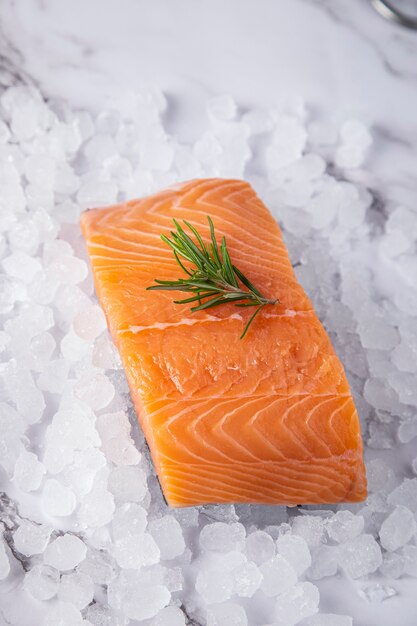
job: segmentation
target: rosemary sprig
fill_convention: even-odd
[[[267,299],[232,262],[227,248],[225,236],[218,246],[212,220],[208,217],[211,236],[210,244],[205,243],[194,226],[188,222],[184,220],[184,224],[194,236],[195,241],[174,218],[175,231],[171,231],[171,238],[161,234],[161,239],[172,249],[176,260],[181,269],[187,274],[187,278],[180,278],[174,281],[155,279],[155,285],[149,286],[146,290],[164,290],[188,292],[192,295],[181,300],[175,300],[175,304],[186,304],[197,302],[198,304],[190,308],[192,312],[204,310],[227,303],[232,303],[238,307],[257,307],[247,322],[240,338],[243,339],[255,318],[264,307],[269,304],[273,305],[279,303],[279,299]],[[186,267],[181,259],[188,261],[193,267]],[[243,289],[240,283],[247,289]]]

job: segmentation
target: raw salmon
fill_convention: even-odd
[[[146,198],[83,213],[81,224],[94,274],[97,294],[106,315],[111,334],[120,352],[137,414],[144,432],[165,497],[172,507],[224,502],[285,504],[355,502],[366,498],[366,482],[359,420],[344,371],[309,300],[296,278],[278,225],[248,183],[238,180],[208,179],[187,182]],[[160,239],[161,233],[170,234],[173,219],[189,221],[208,241],[209,235],[207,216],[211,216],[218,237],[225,235],[233,263],[269,298],[279,298],[280,304],[264,307],[242,341],[239,337],[252,311],[229,304],[191,314],[187,305],[172,303],[178,293],[145,290],[158,278],[174,280],[182,276],[171,250]]]

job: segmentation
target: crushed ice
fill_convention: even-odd
[[[320,611],[320,583],[326,578],[344,586],[340,573],[351,579],[359,597],[368,602],[389,602],[397,593],[396,580],[403,576],[417,577],[417,451],[398,469],[387,454],[389,448],[415,445],[417,434],[417,333],[416,260],[417,216],[414,208],[390,201],[385,206],[361,183],[373,137],[362,121],[347,118],[340,127],[313,118],[298,100],[281,110],[252,110],[241,114],[231,96],[218,96],[208,103],[206,129],[193,145],[181,143],[164,129],[162,118],[168,102],[154,89],[129,96],[129,118],[109,110],[94,117],[54,102],[47,104],[34,89],[18,86],[4,91],[0,99],[0,315],[0,458],[4,505],[0,525],[0,594],[7,591],[10,580],[24,597],[45,603],[45,625],[127,626],[132,619],[151,626],[184,626],[191,623],[212,626],[258,626],[257,606],[265,623],[318,626],[352,626],[351,617]],[[172,511],[165,506],[128,395],[119,357],[109,338],[103,314],[96,301],[78,223],[81,210],[151,193],[174,182],[199,176],[231,176],[248,178],[281,222],[296,271],[327,328],[346,368],[363,422],[370,492],[367,502],[358,505],[294,509],[224,505]]]

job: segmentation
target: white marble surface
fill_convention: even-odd
[[[318,117],[339,121],[352,115],[372,125],[375,142],[373,149],[373,167],[366,175],[370,187],[379,179],[378,193],[388,200],[416,202],[417,145],[417,34],[387,22],[375,13],[366,0],[238,0],[193,2],[189,0],[118,0],[71,0],[26,0],[22,2],[3,0],[0,6],[0,83],[6,84],[30,77],[46,95],[63,97],[70,105],[97,108],[114,104],[122,107],[124,94],[144,84],[155,84],[164,90],[169,99],[168,126],[172,133],[186,140],[196,136],[204,124],[204,109],[207,97],[219,93],[231,93],[241,106],[271,106],[301,97]],[[351,607],[359,626],[381,623],[414,626],[411,615],[416,614],[415,593],[417,586],[414,578],[404,583],[404,620],[399,613],[402,600],[397,599],[383,607]],[[27,606],[19,603],[6,612],[14,615],[15,624],[27,624]],[[340,601],[324,583],[323,588],[327,609],[337,611]],[[30,605],[34,626],[41,625],[37,606]],[[11,594],[8,605],[15,602]],[[373,621],[377,610],[378,622]]]

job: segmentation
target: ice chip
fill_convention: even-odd
[[[342,543],[354,538],[362,532],[364,527],[364,518],[359,515],[355,515],[350,511],[346,510],[342,510],[337,512],[334,516],[327,521],[326,526],[327,532],[330,538],[338,543]]]
[[[113,554],[119,566],[125,569],[139,569],[159,562],[161,557],[160,551],[154,539],[148,532],[141,534],[130,534],[120,539],[116,540],[114,545]]]
[[[87,574],[80,572],[76,572],[68,574],[63,574],[61,578],[57,594],[59,600],[73,604],[77,609],[82,610],[92,601],[94,593],[94,584],[92,579]]]
[[[77,567],[77,571],[86,574],[98,585],[107,585],[116,575],[116,565],[112,556],[106,550],[94,550],[90,548],[87,550],[87,554],[85,558]]]
[[[183,554],[185,547],[185,543],[181,527],[177,520],[172,515],[165,515],[165,516],[151,521],[148,525],[149,534],[151,534],[159,548],[161,560],[171,560]]]
[[[260,569],[263,579],[261,585],[261,589],[267,597],[274,597],[288,590],[297,583],[297,573],[293,566],[280,554],[279,554],[261,564]]]
[[[372,573],[378,569],[382,563],[382,556],[380,547],[371,534],[363,534],[341,545],[339,549],[338,562],[348,575],[355,579],[366,575]]]
[[[131,534],[135,534],[142,535],[146,529],[147,523],[147,512],[141,505],[133,503],[129,503],[127,504],[123,504],[119,507],[116,510],[112,520],[112,528],[113,538],[116,540],[121,539]]]
[[[77,536],[67,533],[52,541],[47,547],[44,554],[44,559],[45,563],[61,571],[64,571],[72,569],[80,563],[86,556],[87,547]]]
[[[397,594],[397,591],[392,587],[387,585],[383,585],[379,583],[375,583],[373,584],[367,585],[358,590],[358,595],[371,603],[380,603],[385,600]]]
[[[403,572],[411,576],[417,577],[417,546],[411,545],[405,545],[402,550],[402,554],[404,561],[404,565]]]
[[[313,615],[318,612],[319,595],[319,591],[316,586],[309,582],[302,582],[290,588],[290,589],[278,596],[275,607],[275,614],[278,621],[290,626],[296,624],[305,618]]]
[[[234,589],[234,583],[232,575],[230,571],[207,567],[204,567],[198,571],[195,586],[196,590],[207,604],[211,604],[217,602],[223,602],[232,596]]]
[[[78,511],[78,520],[83,527],[100,527],[109,523],[112,519],[115,508],[114,497],[108,490],[94,487],[83,499]]]
[[[391,492],[388,497],[388,503],[392,505],[401,505],[410,509],[413,513],[417,513],[417,478],[409,479],[405,478],[402,483]]]
[[[91,341],[95,339],[107,328],[106,320],[102,309],[97,305],[93,305],[81,311],[75,316],[73,323],[73,329],[77,336],[88,341]]]
[[[245,610],[242,606],[232,602],[225,602],[221,604],[212,605],[207,611],[207,626],[248,626],[248,621]]]
[[[79,610],[74,605],[67,602],[59,601],[49,608],[44,621],[44,626],[82,626],[82,616]]]
[[[232,572],[232,576],[234,583],[234,589],[236,594],[241,597],[246,597],[251,598],[260,586],[263,579],[263,576],[256,564],[250,561],[247,561],[237,566]]]
[[[2,261],[3,268],[10,277],[17,279],[27,284],[30,284],[38,273],[42,270],[42,266],[37,258],[33,257],[19,250],[11,254]]]
[[[42,494],[42,506],[43,510],[47,515],[63,517],[69,516],[74,511],[76,504],[76,498],[73,491],[55,479],[46,479]]]
[[[302,574],[311,564],[311,555],[306,541],[302,537],[295,535],[285,534],[278,537],[276,544],[278,553],[283,556],[294,569],[298,575]]]
[[[154,617],[165,607],[169,604],[171,594],[165,586],[155,581],[153,584],[150,580],[144,580],[142,573],[135,571],[123,570],[118,577],[111,581],[108,587],[108,598],[110,606],[117,610],[123,608],[123,612],[129,619],[141,620],[150,619]]]
[[[337,573],[338,565],[338,555],[337,548],[325,545],[322,545],[313,551],[312,560],[312,564],[308,571],[308,577],[312,580],[319,580],[325,577],[333,576]]]
[[[48,265],[47,272],[50,279],[54,280],[63,285],[76,285],[82,282],[87,278],[88,270],[85,261],[74,256],[65,254],[57,257]]]
[[[115,393],[114,387],[108,378],[108,377],[100,373],[83,376],[76,384],[74,390],[75,396],[84,402],[94,410],[97,411],[106,407],[107,407],[114,397]]]
[[[388,578],[398,579],[404,572],[405,564],[405,560],[403,555],[393,552],[387,552],[383,554],[383,561],[379,569],[382,574]]]
[[[246,552],[248,559],[259,565],[273,557],[275,553],[275,544],[271,536],[264,531],[258,530],[248,535],[246,542]]]
[[[324,533],[324,524],[322,519],[319,516],[306,515],[302,516],[299,516],[294,519],[292,527],[292,533],[301,537],[305,540],[309,547],[317,546],[321,543]]]
[[[398,331],[381,318],[373,317],[372,319],[361,322],[358,326],[358,331],[360,335],[363,346],[368,349],[387,350],[391,350],[398,344],[400,339]]]
[[[108,483],[109,490],[114,496],[117,502],[141,502],[146,494],[147,487],[146,474],[142,469],[132,466],[115,467],[110,473]]]
[[[14,533],[13,538],[14,545],[17,551],[26,556],[31,556],[42,553],[44,552],[49,541],[52,529],[44,525],[36,524],[28,520],[22,520],[19,526]]]
[[[245,529],[240,523],[227,524],[223,522],[214,522],[216,523],[206,525],[201,531],[200,536],[200,544],[203,549],[206,550],[218,552],[227,552],[236,549],[242,549],[244,545],[245,535]]]
[[[40,462],[35,454],[26,450],[22,450],[17,460],[14,468],[13,481],[16,486],[23,491],[26,492],[36,491],[40,487],[45,471],[44,465]]]
[[[409,542],[411,538],[415,535],[417,528],[417,524],[413,513],[406,507],[398,505],[390,515],[383,522],[379,532],[381,544],[385,549],[393,552]]]
[[[172,605],[162,609],[154,619],[151,624],[151,626],[186,626],[185,616],[182,610],[176,606]]]
[[[25,590],[29,592],[32,597],[41,601],[45,601],[54,597],[58,591],[60,578],[59,571],[52,566],[40,564],[41,565],[36,565],[25,574],[24,583]]]

